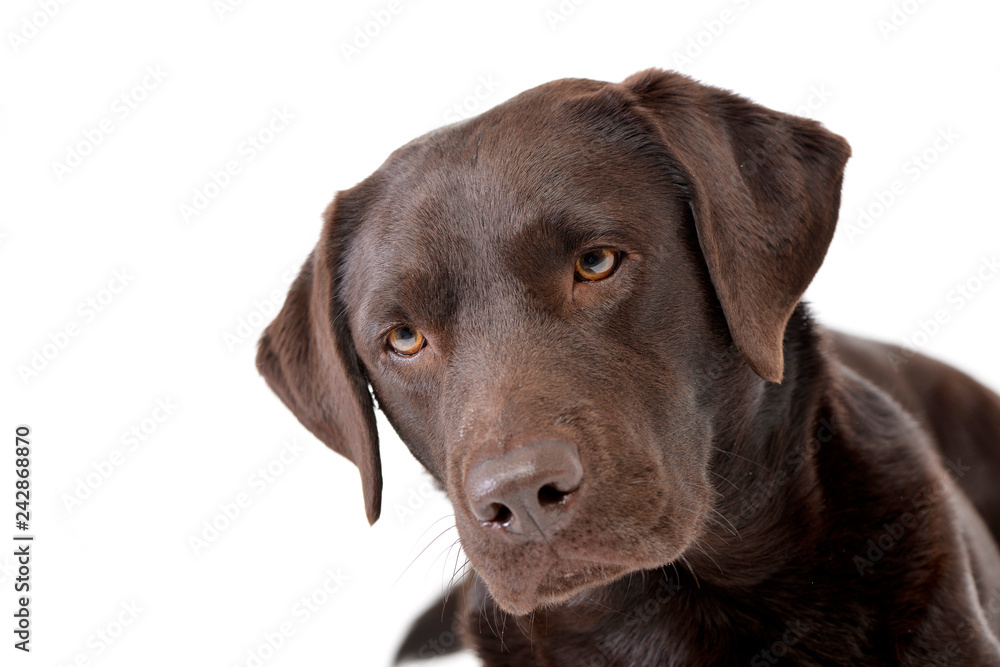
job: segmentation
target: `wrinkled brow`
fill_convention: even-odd
[[[461,259],[451,257],[457,264],[450,263],[447,258],[435,257],[435,253],[417,253],[407,257],[400,257],[395,261],[386,262],[370,256],[365,258],[368,270],[361,271],[357,277],[365,283],[356,293],[362,294],[357,322],[362,326],[361,334],[367,339],[373,339],[385,333],[386,328],[406,324],[430,331],[443,329],[456,318],[460,304],[458,295],[466,289]]]
[[[535,248],[543,248],[558,249],[568,254],[579,252],[597,245],[629,245],[641,238],[641,232],[631,219],[618,219],[597,207],[584,204],[561,210],[549,209],[537,217],[533,224],[523,226],[518,233],[514,245],[520,250],[530,251]]]

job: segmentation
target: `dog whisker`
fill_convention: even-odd
[[[717,525],[732,535],[742,540],[742,536],[728,518],[709,504],[696,503],[694,507],[690,507],[684,504],[680,501],[690,501],[690,497],[667,494],[661,494],[666,498],[673,500],[670,507],[687,512],[704,519],[708,523]],[[728,544],[727,539],[711,531],[709,525],[706,524],[706,530],[709,530],[713,537],[720,539]],[[711,516],[711,512],[715,514],[719,517]],[[707,512],[707,516],[702,515]]]
[[[707,558],[714,564],[721,574],[725,574],[721,567],[714,558],[710,555],[700,546],[696,543],[692,543],[689,548],[695,549]]]
[[[708,511],[713,513],[718,516],[721,520],[725,521],[724,527],[741,540],[743,539],[738,530],[735,526],[729,519],[729,518],[722,514],[720,511],[713,507],[707,507]]]
[[[594,598],[588,595],[581,594],[580,597],[594,605],[614,614],[622,615],[623,616],[630,617],[633,615],[625,613],[621,608],[617,609]]]
[[[687,486],[704,489],[720,497],[721,498],[725,498],[724,494],[715,489],[711,487],[699,484],[685,480],[678,480],[678,483]]]
[[[456,525],[450,526],[440,533],[423,548],[404,569],[393,583],[393,587],[398,584],[401,579],[406,573],[427,550],[441,537],[451,530],[456,528]]]
[[[461,578],[468,574],[467,568],[472,564],[467,558],[464,563],[459,567],[453,575],[448,585],[445,596],[445,600],[447,600],[451,590],[455,584],[456,579],[461,580]]]
[[[427,526],[423,532],[419,535],[416,541],[418,542],[435,526],[442,521],[446,520],[450,518],[452,519],[456,516],[453,514],[448,514],[440,517]]]
[[[740,491],[740,488],[723,475],[711,469],[709,472],[729,484],[738,492]]]
[[[685,566],[692,576],[695,582],[696,587],[700,588],[700,582],[693,568],[690,563],[682,553],[679,558],[685,565]]]
[[[713,445],[712,448],[721,453],[736,458],[738,458],[754,465],[769,473],[773,473],[773,471],[759,462],[729,450],[725,450],[717,446]]]
[[[457,545],[458,548],[456,552],[455,564],[453,567],[453,572],[446,585],[445,583],[446,591],[450,589],[459,573],[465,568],[465,564],[459,569],[458,563],[462,554],[461,543],[461,539],[456,539],[448,548],[448,556]],[[465,563],[469,563],[467,559]]]

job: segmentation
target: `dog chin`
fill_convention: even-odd
[[[553,564],[549,570],[539,578],[519,577],[511,577],[510,585],[496,584],[483,577],[494,600],[502,610],[513,615],[522,616],[538,610],[568,603],[581,594],[599,587],[609,584],[635,570],[635,568],[619,564],[607,564],[566,560],[559,560]]]
[[[587,601],[581,595],[591,598],[594,590],[610,584],[634,572],[657,569],[679,559],[696,540],[703,525],[693,520],[685,535],[676,544],[677,536],[671,535],[670,541],[648,539],[645,553],[632,553],[628,562],[603,561],[574,558],[549,558],[537,563],[532,571],[512,571],[504,568],[499,571],[493,568],[477,569],[480,577],[486,584],[492,598],[503,611],[515,615],[525,615],[538,610],[572,603],[576,600]]]

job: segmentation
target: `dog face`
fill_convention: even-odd
[[[648,70],[618,85],[567,79],[533,89],[481,115],[432,133],[398,149],[374,175],[336,198],[327,211],[322,236],[278,316],[262,337],[257,363],[271,386],[309,429],[360,467],[370,521],[380,512],[381,477],[370,389],[402,440],[449,492],[464,550],[502,609],[518,614],[562,601],[633,571],[660,567],[684,555],[706,527],[715,497],[711,472],[714,437],[736,387],[742,404],[782,374],[782,336],[789,316],[822,260],[835,223],[847,143],[810,121],[779,114],[675,74]]]

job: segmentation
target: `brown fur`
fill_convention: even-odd
[[[462,545],[476,571],[449,602],[463,640],[489,665],[1000,665],[1000,556],[989,531],[1000,528],[999,397],[958,372],[921,356],[894,370],[888,348],[821,330],[799,301],[824,257],[835,227],[848,144],[813,121],[781,114],[677,74],[650,69],[619,84],[564,79],[528,91],[478,117],[435,131],[399,149],[368,179],[337,197],[326,213],[322,236],[281,311],[261,340],[257,364],[273,389],[317,438],[359,465],[370,522],[378,518],[382,485],[372,395],[411,451],[445,487],[452,501]],[[578,457],[583,482],[559,491],[551,522],[529,531],[473,515],[470,485],[521,484],[530,502],[538,482],[510,476],[526,456],[543,476],[559,457]],[[604,246],[624,251],[617,273],[598,283],[573,282],[573,263],[580,254]],[[402,324],[420,329],[429,343],[418,355],[404,359],[387,350],[386,334]],[[435,615],[431,609],[405,644],[403,655],[435,655]],[[540,443],[554,443],[544,458],[532,459]]]

